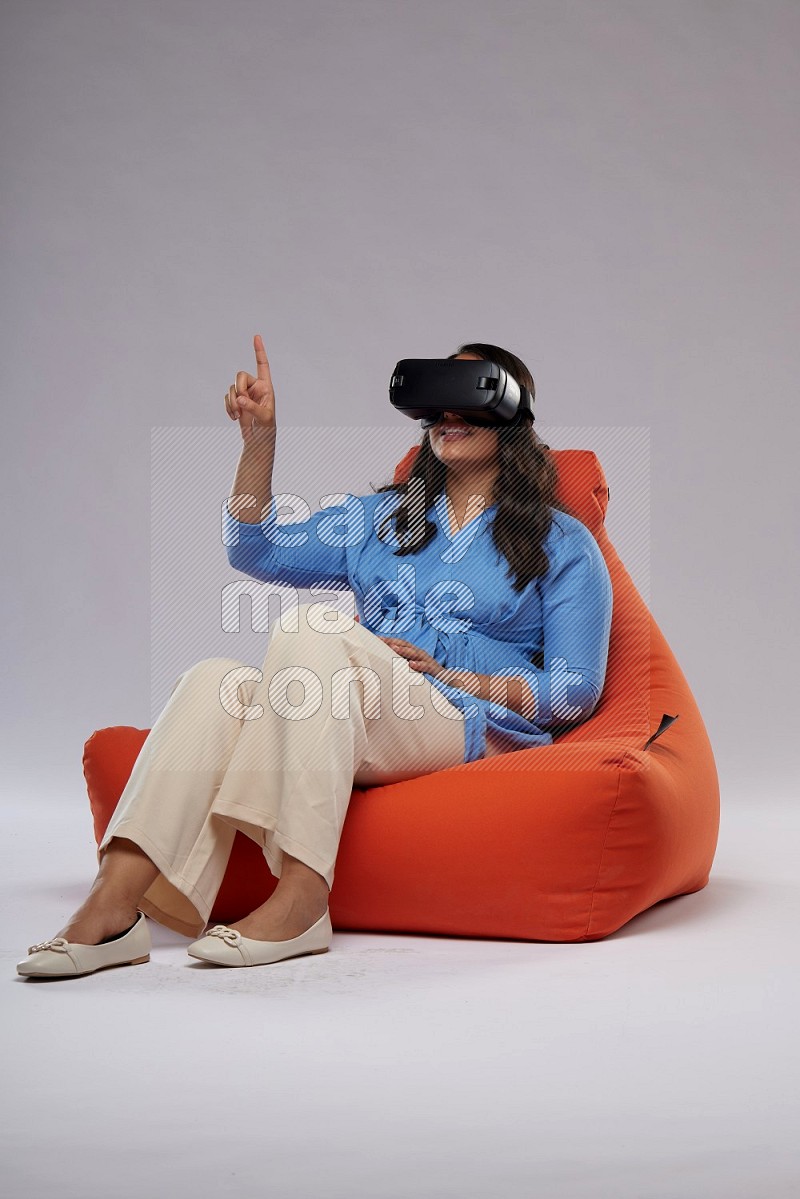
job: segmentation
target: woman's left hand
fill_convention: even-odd
[[[403,639],[381,636],[380,639],[385,642],[408,661],[410,666],[421,673],[429,673],[436,676],[445,669],[440,663],[424,650]]]

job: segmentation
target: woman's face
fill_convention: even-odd
[[[495,463],[497,459],[497,431],[493,427],[482,428],[468,423],[455,413],[445,411],[435,425],[427,430],[432,451],[440,461],[449,466],[483,467]],[[480,355],[464,353],[455,356],[460,359],[481,361]]]

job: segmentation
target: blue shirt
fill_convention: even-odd
[[[231,566],[258,580],[308,589],[353,590],[360,624],[381,636],[397,636],[427,651],[443,667],[495,675],[522,675],[534,694],[535,707],[524,715],[504,706],[505,686],[501,681],[490,699],[481,699],[430,674],[421,674],[463,712],[465,723],[465,763],[484,756],[487,727],[499,734],[505,751],[553,743],[554,734],[592,715],[605,681],[612,611],[612,589],[608,568],[594,536],[580,520],[553,508],[551,527],[543,543],[550,565],[546,574],[531,580],[520,593],[513,589],[507,560],[495,547],[491,533],[496,503],[451,534],[445,495],[439,494],[427,516],[436,524],[436,536],[418,552],[397,557],[392,521],[382,541],[377,531],[403,495],[390,491],[358,496],[345,493],[322,498],[339,501],[298,522],[278,522],[278,508],[299,497],[275,495],[262,523],[240,523],[223,504],[223,538]]]

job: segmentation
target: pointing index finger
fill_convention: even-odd
[[[257,333],[254,337],[254,347],[257,366],[257,378],[271,383],[271,378],[267,356],[261,335]]]

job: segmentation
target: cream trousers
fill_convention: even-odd
[[[383,784],[438,771],[464,762],[465,734],[462,713],[385,642],[344,613],[311,603],[297,605],[273,626],[261,671],[229,657],[204,659],[182,673],[142,747],[98,849],[98,860],[115,834],[136,842],[161,871],[138,905],[149,917],[192,938],[205,929],[224,874],[237,828],[262,847],[270,872],[279,879],[284,850],[321,874],[331,888],[339,842],[353,787]]]

